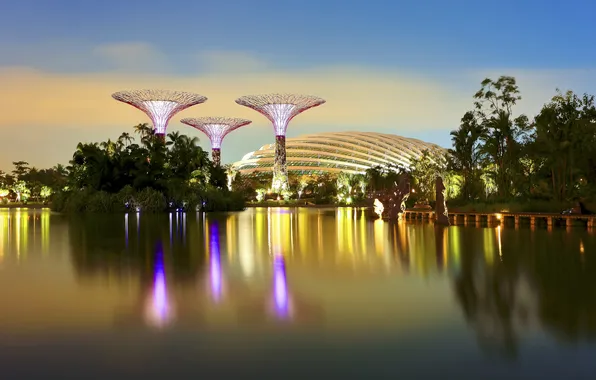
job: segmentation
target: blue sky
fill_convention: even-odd
[[[210,97],[210,101],[174,118],[170,128],[186,131],[177,121],[182,117],[209,116],[206,112],[226,112],[225,116],[250,116],[255,122],[251,130],[239,130],[227,138],[222,149],[224,162],[230,162],[272,140],[271,130],[260,116],[234,107],[233,97],[249,92],[302,90],[326,97],[329,104],[296,118],[288,131],[289,136],[320,130],[375,130],[422,138],[448,147],[450,130],[457,127],[462,114],[473,105],[471,97],[485,76],[514,75],[518,80],[524,98],[518,110],[533,116],[558,87],[594,93],[596,50],[592,48],[596,34],[593,24],[595,1],[375,1],[359,2],[306,0],[298,2],[260,0],[250,1],[71,1],[21,0],[0,5],[0,77],[5,84],[0,95],[10,113],[0,117],[0,129],[14,128],[14,141],[0,140],[0,168],[7,170],[11,160],[24,159],[40,167],[68,161],[77,141],[112,138],[128,126],[146,120],[143,114],[112,102],[107,92],[135,86],[192,90]],[[340,115],[342,101],[351,112]],[[26,142],[28,147],[16,147],[15,141]],[[347,98],[352,80],[355,94]],[[62,142],[67,146],[58,150],[55,145]],[[353,110],[360,100],[360,114]],[[202,138],[204,148],[209,148],[208,140]]]

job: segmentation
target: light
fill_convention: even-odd
[[[143,105],[154,124],[155,133],[160,134],[165,134],[167,126],[169,120],[173,115],[175,110],[178,106],[178,103],[173,101],[155,100],[143,102]]]
[[[583,241],[580,240],[580,253],[582,254],[586,253],[585,252]]]
[[[502,215],[500,214],[496,214],[496,219],[498,220],[502,220]]]
[[[352,200],[353,201],[351,197],[349,197],[346,199],[346,203],[348,204],[352,204]]]
[[[297,107],[293,104],[268,104],[263,106],[263,110],[269,117],[273,124],[274,129],[276,136],[285,136],[288,124],[292,117],[295,116],[295,112]]]
[[[136,207],[136,211],[138,214],[141,210],[141,208],[140,207]]]
[[[374,212],[380,217],[382,217],[382,214],[384,210],[384,207],[382,203],[377,199],[375,199],[374,202]]]

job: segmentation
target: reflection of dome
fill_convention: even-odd
[[[394,165],[402,167],[409,167],[411,158],[418,158],[424,150],[444,150],[439,146],[419,140],[395,135],[370,132],[331,132],[298,136],[286,139],[286,153],[288,172],[344,172],[353,174],[364,173],[369,167]],[[247,154],[239,161],[232,165],[242,174],[254,172],[271,171],[274,158],[274,144],[268,144],[253,152]]]

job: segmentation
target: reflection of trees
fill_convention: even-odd
[[[581,234],[569,234],[562,231],[548,239],[537,239],[533,245],[532,253],[533,259],[530,263],[533,283],[536,287],[539,299],[539,317],[546,329],[553,332],[556,337],[566,341],[574,341],[596,338],[596,261],[594,255],[596,251],[596,239],[592,236],[582,238]],[[579,251],[583,247],[583,254]]]
[[[596,252],[596,241],[587,239],[583,231],[571,233],[556,231],[549,234],[545,231],[515,230],[504,229],[502,235],[502,261],[497,257],[491,262],[480,248],[497,242],[478,241],[477,230],[460,229],[461,270],[454,282],[456,295],[468,322],[475,329],[481,345],[486,348],[494,348],[507,355],[516,355],[518,336],[524,328],[536,322],[559,338],[569,341],[596,338],[596,260],[587,252]],[[490,239],[492,235],[484,235],[484,239]],[[585,253],[580,254],[580,245]]]
[[[158,242],[164,242],[165,265],[171,273],[170,277],[175,282],[183,282],[195,279],[204,263],[203,231],[194,219],[187,220],[185,227],[180,220],[178,224],[172,223],[172,232],[170,240],[170,228],[169,215],[155,215],[143,214],[140,218],[137,231],[136,214],[129,214],[127,232],[125,226],[125,216],[121,215],[97,215],[81,216],[69,219],[69,237],[71,248],[71,259],[77,274],[82,278],[100,275],[122,280],[132,276],[140,276],[143,282],[151,282],[155,257],[155,247]]]
[[[490,265],[484,261],[483,256],[478,254],[476,247],[485,245],[475,240],[475,236],[479,236],[475,230],[462,230],[458,231],[466,236],[471,231],[470,235],[459,239],[464,246],[458,248],[462,251],[461,264],[461,270],[455,281],[455,290],[457,298],[460,303],[467,321],[475,329],[480,345],[488,350],[494,350],[508,356],[515,356],[517,351],[517,333],[515,328],[516,308],[516,289],[518,277],[516,262],[499,261],[498,259]]]

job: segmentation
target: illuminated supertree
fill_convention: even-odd
[[[324,104],[325,100],[312,96],[285,94],[267,94],[265,95],[251,95],[242,97],[236,100],[236,103],[253,109],[264,115],[272,122],[276,138],[275,143],[275,154],[273,172],[272,190],[278,192],[288,189],[288,183],[286,161],[285,137],[287,128],[289,123],[294,117],[308,109]]]
[[[192,106],[205,102],[207,98],[201,95],[185,92],[162,90],[146,90],[141,90],[123,91],[112,94],[112,97],[117,100],[128,104],[146,113],[153,122],[154,130],[155,135],[164,140],[168,123],[171,118],[177,113]]]
[[[215,166],[219,166],[221,161],[221,153],[220,151],[223,138],[229,133],[243,126],[250,124],[250,120],[236,118],[214,117],[203,117],[201,118],[186,118],[181,120],[181,122],[197,129],[207,135],[210,140],[212,149],[212,158]]]

